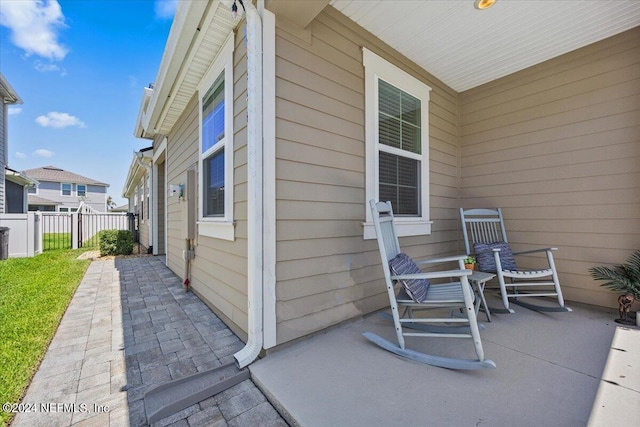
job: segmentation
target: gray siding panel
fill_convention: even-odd
[[[457,114],[456,93],[361,29],[329,6],[310,24],[311,44],[298,38],[277,20],[276,43],[276,114],[277,146],[276,150],[277,268],[277,340],[280,344],[388,305],[376,242],[363,240],[362,224],[365,219],[364,71],[362,61],[363,45],[419,78],[433,88],[430,109],[430,135],[432,219],[446,223],[442,229],[435,226],[432,235],[403,239],[404,249],[416,258],[455,250],[457,235],[450,229],[455,227],[455,204],[447,201],[457,199]]]
[[[165,231],[165,218],[166,212],[165,207],[167,190],[165,186],[166,173],[165,168],[167,163],[163,162],[158,167],[158,178],[157,183],[158,187],[156,190],[154,195],[158,198],[156,205],[157,205],[157,214],[158,222],[157,229],[158,233],[157,240],[158,243],[157,254],[166,254],[165,240],[166,236]]]
[[[462,203],[468,207],[503,206],[512,244],[519,250],[541,246],[559,246],[556,261],[566,298],[591,304],[615,306],[616,295],[592,280],[587,272],[590,267],[608,262],[621,263],[640,246],[640,62],[640,29],[636,28],[627,32],[461,94],[461,141]],[[522,261],[532,265],[534,259]]]
[[[196,240],[196,257],[192,264],[191,287],[203,300],[227,321],[234,331],[242,336],[247,330],[247,269],[246,180],[246,83],[246,50],[242,38],[237,37],[234,55],[234,157],[234,214],[236,222],[236,239],[232,242],[199,235]],[[186,183],[186,171],[198,163],[199,135],[198,95],[195,95],[167,138],[167,184]],[[180,278],[185,276],[185,263],[182,258],[186,235],[186,203],[181,201],[176,197],[168,197],[167,202],[167,264]]]

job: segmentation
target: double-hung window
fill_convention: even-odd
[[[61,183],[61,195],[64,196],[71,196],[72,194],[72,184],[70,183]]]
[[[365,83],[366,169],[366,221],[364,225],[364,239],[376,238],[368,203],[372,199],[378,201],[391,201],[396,219],[396,230],[399,236],[410,236],[430,234],[431,224],[429,217],[429,138],[428,115],[430,87],[363,47],[363,62],[365,69]]]
[[[87,190],[87,186],[83,184],[77,184],[76,186],[77,192],[77,196],[80,197],[85,197],[86,195]]]
[[[199,183],[199,234],[234,241],[233,206],[233,53],[234,40],[231,36],[225,43],[216,59],[202,80],[198,88],[199,97],[200,125]]]

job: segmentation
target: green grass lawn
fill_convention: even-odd
[[[43,233],[43,251],[62,249],[71,249],[72,247],[71,233]],[[82,245],[83,249],[89,249],[87,248],[97,249],[99,244],[99,234],[96,234],[90,238],[84,241]]]
[[[51,250],[32,258],[16,258],[0,261],[0,403],[19,401],[43,357],[65,311],[90,262],[89,260],[77,260],[76,257],[84,250]],[[7,425],[13,414],[0,411],[0,424]]]
[[[45,251],[55,249],[72,249],[71,233],[43,233],[43,250]]]

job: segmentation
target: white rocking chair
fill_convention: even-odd
[[[473,209],[465,210],[460,207],[460,211],[466,254],[476,256],[480,271],[496,274],[498,279],[504,310],[491,308],[492,312],[514,313],[509,304],[510,298],[513,303],[533,310],[550,312],[567,311],[573,311],[565,305],[552,253],[558,248],[545,248],[513,253],[509,247],[501,209]],[[514,256],[545,252],[548,265],[541,269],[521,269],[516,266]],[[557,299],[558,306],[539,305],[522,301],[522,299],[533,297],[552,297]],[[530,289],[523,292],[526,287]]]
[[[368,331],[363,334],[368,340],[390,352],[415,361],[444,368],[472,370],[492,368],[497,367],[493,361],[485,359],[473,302],[473,291],[466,278],[472,271],[464,269],[463,260],[465,256],[452,257],[418,262],[420,264],[457,261],[461,269],[457,270],[410,274],[393,274],[389,263],[400,255],[408,259],[407,255],[401,254],[399,243],[396,233],[392,208],[390,202],[376,202],[372,199],[370,203],[391,309],[391,316],[395,327],[398,345]],[[423,337],[470,338],[474,343],[477,359],[460,359],[431,355],[405,348],[404,336]],[[397,297],[394,285],[399,282],[437,278],[456,278],[460,281],[441,284],[429,284],[425,295],[421,295],[421,302],[416,302],[402,286]],[[434,308],[447,308],[464,310],[464,318],[460,317],[430,318],[414,317],[414,312]],[[403,327],[415,330],[415,332],[404,332]],[[403,313],[399,313],[399,307],[404,308]]]

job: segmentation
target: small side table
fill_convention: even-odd
[[[491,322],[490,311],[485,299],[484,294],[484,288],[486,283],[497,276],[494,274],[476,271],[474,271],[471,275],[467,276],[468,279],[474,288],[479,299],[479,300],[475,307],[476,315],[478,314],[480,309],[480,305],[482,304],[488,321]]]

